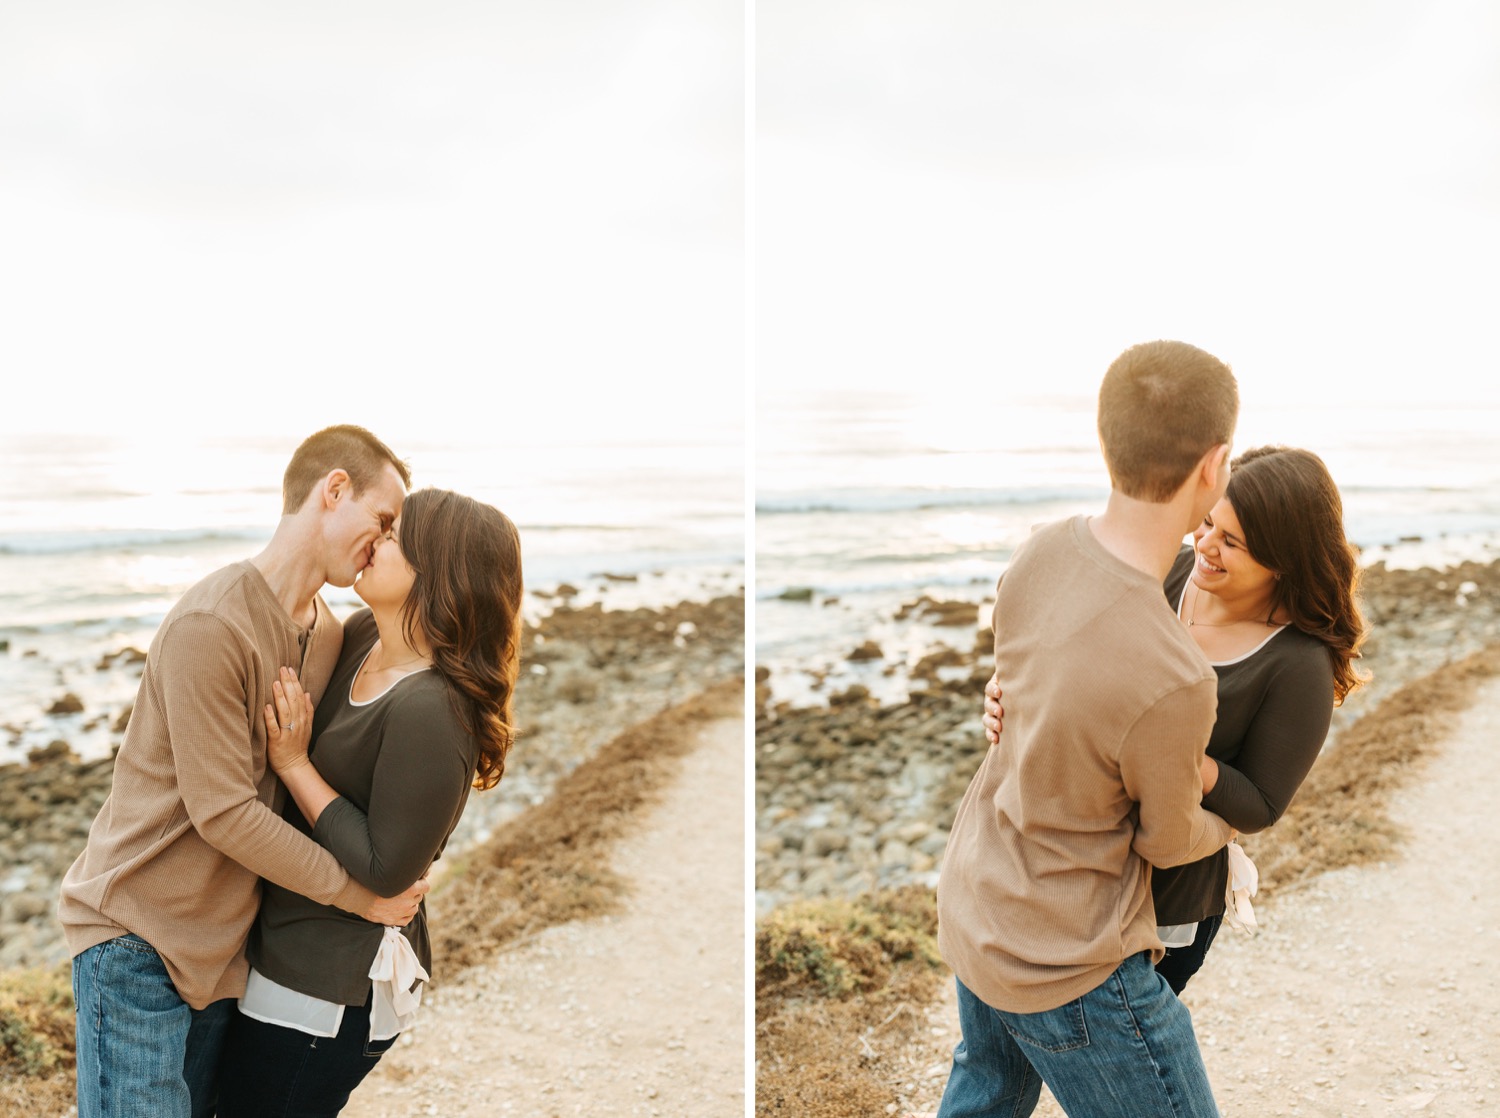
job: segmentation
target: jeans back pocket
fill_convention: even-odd
[[[1082,1048],[1090,1044],[1082,999],[1080,998],[1052,1010],[1029,1014],[1001,1013],[1002,1022],[1007,1030],[1018,1042],[1052,1052],[1063,1052]]]

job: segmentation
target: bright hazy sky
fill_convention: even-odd
[[[0,11],[0,363],[7,387],[0,432],[213,423],[233,432],[299,432],[344,419],[377,429],[528,425],[536,434],[666,436],[704,420],[738,424],[744,398],[744,6],[731,0],[570,0],[564,3],[262,3],[233,9],[174,0],[121,5],[63,0]],[[785,399],[805,390],[920,387],[965,402],[980,392],[1089,391],[1120,348],[1147,337],[1184,337],[1232,363],[1251,407],[1293,398],[1500,399],[1500,335],[1490,326],[1500,289],[1500,21],[1493,3],[1312,0],[1234,6],[1181,2],[757,0],[754,86],[756,390]]]
[[[1329,0],[1240,4],[942,0],[757,0],[756,177],[757,394],[784,406],[805,391],[918,388],[972,406],[1015,392],[1093,392],[1110,359],[1134,341],[1174,336],[1209,349],[1235,367],[1247,407],[1308,400],[1326,405],[1348,392],[1389,402],[1500,397],[1500,10],[1492,2]]]
[[[744,398],[744,11],[734,0],[572,0],[559,3],[262,2],[228,7],[181,0],[117,3],[8,4],[0,15],[0,363],[6,384],[0,431],[99,430],[208,424],[238,433],[305,433],[329,421],[363,422],[377,431],[522,428],[584,437],[670,435],[710,416],[738,425]]]

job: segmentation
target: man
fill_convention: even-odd
[[[1032,1113],[1044,1080],[1067,1112],[1080,1118],[1153,1118],[1218,1115],[1187,1011],[1152,967],[1162,954],[1150,895],[1150,868],[1194,861],[1225,845],[1233,829],[1200,806],[1199,770],[1216,712],[1216,674],[1166,604],[1160,587],[1183,539],[1224,493],[1239,397],[1233,376],[1217,358],[1182,342],[1158,341],[1127,349],[1107,370],[1098,401],[1099,436],[1113,486],[1104,513],[1042,527],[1018,549],[998,588],[994,612],[995,662],[1006,692],[1004,741],[990,750],[962,800],[952,828],[938,887],[939,946],[957,976],[961,1033],[939,1118],[994,1118]]]
[[[349,587],[397,516],[410,481],[408,469],[384,444],[360,427],[340,426],[317,432],[297,447],[284,477],[282,517],[269,544],[260,554],[211,574],[189,589],[168,614],[151,644],[133,713],[115,763],[112,791],[92,825],[87,846],[64,878],[58,912],[74,959],[79,1117],[147,1114],[167,1118],[210,1115],[223,1032],[247,979],[243,945],[257,912],[260,877],[380,923],[405,925],[428,887],[421,881],[400,898],[382,899],[352,880],[333,856],[279,818],[283,791],[266,761],[263,711],[282,666],[293,668],[316,701],[332,674],[342,643],[342,627],[318,594],[324,583]]]

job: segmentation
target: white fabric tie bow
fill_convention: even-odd
[[[1227,844],[1228,858],[1228,878],[1226,888],[1226,898],[1225,923],[1252,936],[1256,933],[1258,926],[1250,899],[1256,895],[1258,888],[1258,869],[1236,841]]]
[[[376,1037],[392,1035],[402,1027],[402,1020],[414,1013],[420,1004],[422,989],[418,982],[426,983],[430,976],[421,965],[409,942],[396,927],[387,926],[384,930],[382,941],[368,974],[375,984],[372,1002],[371,1035]]]

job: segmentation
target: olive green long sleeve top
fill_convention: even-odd
[[[1326,644],[1292,626],[1268,631],[1267,640],[1251,652],[1229,661],[1212,663],[1217,679],[1218,710],[1206,752],[1219,764],[1219,774],[1213,790],[1203,798],[1203,806],[1246,835],[1271,827],[1283,814],[1320,753],[1331,722],[1334,696],[1333,667]],[[1222,849],[1197,862],[1155,871],[1152,882],[1158,924],[1188,924],[1223,913],[1228,870],[1226,851]],[[1177,612],[1193,565],[1193,548],[1185,547],[1164,583],[1168,605]]]
[[[466,804],[478,762],[478,743],[462,723],[449,686],[433,668],[408,674],[373,699],[354,701],[353,681],[379,635],[372,614],[365,609],[347,619],[343,654],[316,713],[310,759],[324,780],[338,793],[311,828],[290,797],[283,811],[290,824],[328,848],[356,879],[381,895],[397,895],[415,882],[441,853]],[[252,966],[271,980],[307,995],[347,1005],[363,1005],[372,985],[367,973],[383,936],[382,926],[293,890],[269,883],[247,950]],[[425,905],[403,930],[425,970],[433,973]]]

